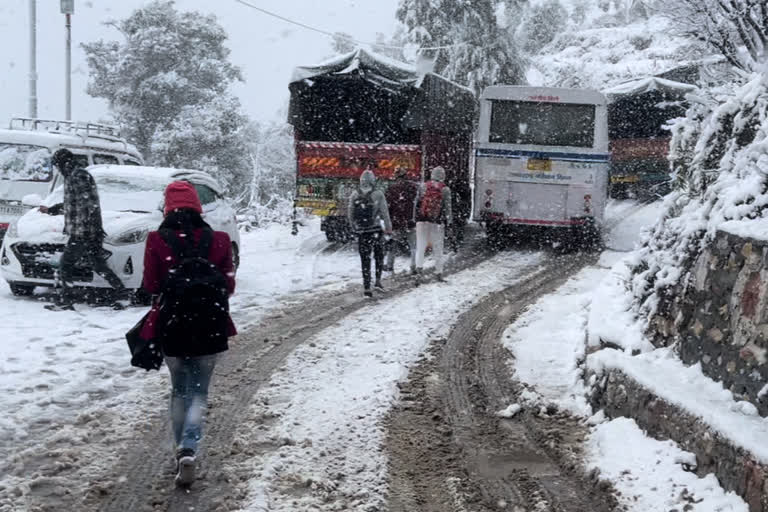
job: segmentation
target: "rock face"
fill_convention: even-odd
[[[658,346],[667,346],[675,342],[681,358],[686,364],[700,363],[705,374],[720,382],[738,398],[753,403],[762,416],[768,416],[768,396],[763,397],[768,379],[768,368],[766,364],[768,349],[768,242],[742,238],[725,232],[717,232],[715,240],[696,260],[690,273],[683,281],[670,308],[656,317],[652,323],[654,327],[653,342]]]

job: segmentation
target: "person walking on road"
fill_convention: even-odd
[[[371,253],[373,253],[375,264],[375,280],[374,285],[378,290],[384,291],[381,281],[384,259],[384,234],[392,234],[392,228],[387,201],[384,194],[379,190],[375,190],[375,174],[370,170],[366,170],[361,175],[359,188],[352,194],[349,201],[348,216],[349,223],[353,231],[358,236],[358,246],[361,262],[365,297],[371,297]]]
[[[209,386],[218,354],[228,349],[228,338],[237,333],[229,313],[228,301],[235,288],[235,274],[231,241],[225,232],[214,231],[202,218],[202,208],[195,188],[187,182],[178,181],[170,184],[165,191],[164,219],[158,231],[150,232],[147,238],[144,260],[143,288],[154,297],[152,309],[140,332],[142,339],[158,340],[170,372],[171,382],[170,416],[177,462],[176,484],[184,486],[192,484],[195,479],[196,455],[202,435],[202,427]]]
[[[417,272],[422,272],[427,247],[431,245],[435,261],[436,276],[439,281],[443,281],[444,262],[443,257],[445,226],[449,226],[452,221],[451,190],[445,183],[445,169],[439,166],[431,169],[431,180],[427,181],[420,189],[417,199],[416,224],[416,262]]]
[[[385,195],[390,212],[393,234],[391,239],[388,243],[385,270],[394,272],[395,253],[399,247],[407,245],[410,256],[410,273],[415,273],[416,238],[415,227],[415,206],[419,188],[417,184],[407,179],[407,171],[402,168],[397,168],[394,174],[395,182],[387,188]]]
[[[74,310],[73,284],[76,279],[76,271],[80,269],[93,271],[102,276],[115,291],[115,300],[113,307],[120,310],[125,306],[118,301],[128,299],[130,294],[121,280],[107,263],[107,254],[102,247],[105,234],[103,229],[100,202],[96,184],[91,175],[84,168],[77,166],[72,152],[66,149],[59,149],[52,155],[52,163],[59,171],[64,180],[63,210],[64,216],[64,232],[69,236],[61,257],[59,269],[59,292],[54,304],[45,307],[50,310]]]

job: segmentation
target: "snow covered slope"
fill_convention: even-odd
[[[630,79],[658,74],[680,66],[700,56],[689,41],[672,35],[669,21],[660,15],[653,15],[647,18],[637,17],[629,23],[625,15],[610,10],[606,12],[593,5],[582,15],[577,12],[579,2],[575,0],[561,2],[570,13],[569,26],[549,44],[531,58],[531,66],[526,77],[531,85],[574,87],[601,90]]]

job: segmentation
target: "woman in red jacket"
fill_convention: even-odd
[[[171,377],[172,389],[170,411],[176,449],[177,467],[176,483],[180,485],[190,485],[195,479],[195,455],[202,432],[203,413],[206,406],[208,389],[218,353],[228,350],[227,338],[237,334],[228,311],[228,304],[223,305],[223,322],[214,326],[208,326],[208,335],[199,336],[180,325],[181,331],[167,328],[167,300],[156,300],[141,332],[142,339],[156,339],[160,342]],[[180,263],[195,255],[208,260],[205,271],[213,272],[224,281],[229,296],[235,291],[235,277],[230,238],[226,233],[212,230],[202,218],[202,209],[196,190],[188,182],[178,181],[167,186],[165,193],[165,218],[158,231],[150,232],[146,242],[143,279],[143,288],[155,297],[161,294],[169,297],[175,291],[168,288],[176,281],[168,278],[171,272],[180,272]],[[207,254],[199,254],[201,245]],[[182,314],[174,311],[174,318]],[[187,333],[180,337],[179,332]]]

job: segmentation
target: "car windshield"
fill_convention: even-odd
[[[39,146],[0,142],[0,180],[46,182],[51,180],[52,174],[52,166],[50,160],[50,153],[47,148]]]
[[[164,190],[169,181],[162,177],[157,177],[140,174],[133,176],[116,174],[98,173],[94,172],[92,174],[97,185],[102,209],[108,211],[122,211],[151,212],[157,210],[162,201]],[[52,205],[63,201],[63,186],[58,186],[45,203]]]

